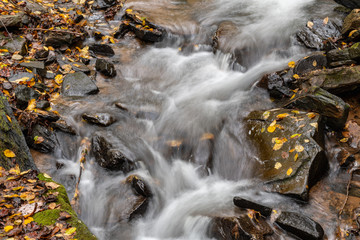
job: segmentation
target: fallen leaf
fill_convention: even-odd
[[[316,123],[310,123],[311,126],[315,128],[318,128],[318,124]]]
[[[299,133],[295,134],[294,134],[289,138],[292,138],[290,139],[299,137],[303,134],[297,134]]]
[[[29,217],[24,220],[24,225],[26,225],[32,222],[33,221],[35,220],[31,217]]]
[[[297,161],[298,157],[298,153],[296,153],[294,157],[294,161]]]
[[[279,114],[275,117],[277,117],[277,120],[281,120],[290,115],[287,113],[281,113],[283,114]]]
[[[75,233],[76,229],[77,228],[74,227],[66,229],[65,234],[66,235],[73,235],[71,234]]]
[[[348,142],[348,138],[343,138],[339,141],[343,143],[344,143]]]
[[[275,169],[279,169],[283,166],[282,165],[280,162],[276,162],[276,163],[274,167]]]
[[[313,28],[314,23],[310,21],[307,22],[307,27],[311,29]]]
[[[28,104],[28,108],[27,106],[26,110],[31,111],[35,109],[36,107],[36,99],[31,99]]]
[[[304,147],[301,145],[297,145],[296,144],[295,149],[297,152],[301,152],[304,151]]]
[[[46,185],[45,186],[52,189],[57,189],[60,185],[54,182],[48,182],[44,184]]]
[[[291,175],[291,174],[293,171],[292,167],[291,169],[290,167],[287,171],[287,174],[288,176]]]
[[[307,116],[311,119],[315,118],[316,116],[316,114],[311,112],[312,113],[307,113]]]
[[[214,135],[210,133],[204,133],[201,138],[200,140],[205,140],[214,139]]]
[[[11,158],[15,157],[16,156],[14,152],[8,149],[5,149],[7,150],[3,150],[5,151],[3,152],[6,157]]]
[[[50,208],[48,209],[55,209],[57,205],[55,202],[51,202],[53,203],[50,203],[48,207]]]
[[[266,120],[269,118],[270,114],[270,112],[269,111],[265,111],[262,116],[263,116],[263,119]]]
[[[295,63],[296,62],[292,61],[288,63],[288,65],[290,68],[294,68],[295,67]]]
[[[315,68],[317,65],[317,61],[315,59],[312,64]]]
[[[324,24],[326,25],[328,23],[329,19],[327,16],[323,21]]]
[[[299,79],[301,77],[297,74],[294,74],[293,77],[295,79]]]
[[[10,225],[4,227],[4,231],[7,232],[11,231],[14,227]]]
[[[272,133],[276,130],[276,126],[269,126],[267,129],[268,132]]]
[[[354,30],[350,32],[348,36],[349,37],[350,37],[359,30]]]

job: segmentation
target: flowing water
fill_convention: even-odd
[[[153,195],[146,214],[143,218],[129,223],[122,218],[123,211],[130,204],[126,196],[131,190],[124,183],[127,176],[120,172],[108,172],[97,166],[93,159],[88,159],[80,184],[81,201],[80,206],[81,218],[100,239],[140,239],[144,240],[167,239],[207,239],[206,230],[212,216],[230,216],[236,211],[232,202],[233,196],[240,195],[282,209],[301,211],[302,205],[279,195],[262,192],[252,171],[257,165],[256,152],[247,140],[241,120],[252,110],[269,108],[273,106],[266,92],[252,87],[264,74],[284,68],[288,62],[304,55],[306,51],[292,40],[292,35],[312,17],[325,17],[331,15],[334,5],[332,1],[308,0],[244,0],[174,1],[167,0],[155,1],[128,1],[125,7],[142,6],[153,10],[154,17],[158,16],[172,31],[185,33],[184,37],[175,36],[170,40],[140,49],[134,44],[132,52],[129,41],[117,46],[115,59],[121,61],[127,53],[131,60],[116,65],[118,75],[112,79],[96,78],[101,93],[81,99],[60,99],[55,107],[77,128],[80,136],[74,137],[58,134],[58,138],[61,145],[56,154],[56,162],[64,164],[60,170],[48,169],[58,180],[67,186],[69,193],[73,193],[75,180],[79,173],[79,157],[81,153],[81,140],[92,137],[95,131],[108,131],[116,136],[130,148],[137,159],[139,168],[129,174],[137,174],[149,184]],[[227,41],[226,48],[247,47],[246,66],[239,71],[231,70],[232,60],[228,54],[208,52],[205,44],[207,33],[223,21],[232,21],[238,26],[238,32]],[[106,129],[81,122],[81,113],[90,111],[111,113],[119,120]],[[160,114],[155,120],[137,119],[113,106],[118,101],[132,109]],[[162,143],[170,140],[183,140],[191,151],[191,159],[185,154],[168,154],[168,146]],[[321,204],[311,204],[309,214],[321,219],[324,215]],[[212,133],[215,137],[211,144],[203,144],[200,140],[204,133]],[[333,238],[334,230],[332,224],[325,224],[324,228],[329,239]],[[178,51],[185,44],[197,44],[192,52]],[[210,154],[212,160],[210,168],[207,163]],[[172,6],[161,11],[163,5]]]

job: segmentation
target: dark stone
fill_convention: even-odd
[[[360,12],[358,9],[354,9],[344,20],[342,30],[341,32],[343,36],[348,37],[349,33],[354,30],[358,30],[360,27]]]
[[[340,29],[339,31],[340,27],[334,21],[330,20],[329,20],[327,24],[324,24],[323,19],[315,19],[310,21],[314,24],[311,28],[309,26],[305,26],[302,30],[297,33],[297,37],[299,41],[305,45],[307,47],[312,49],[323,50],[325,46],[324,47],[324,42],[328,39],[337,39],[341,36]]]
[[[76,130],[64,120],[62,119],[59,120],[55,122],[51,123],[51,125],[53,128],[61,131],[67,133],[74,135],[76,135]]]
[[[49,55],[49,51],[44,49],[40,49],[42,50],[38,50],[35,54],[35,58],[38,59],[43,60],[47,59],[47,58]]]
[[[165,36],[165,31],[159,29],[153,28],[153,30],[148,29],[140,25],[132,23],[129,23],[129,29],[133,32],[134,32],[136,36],[140,39],[144,41],[151,42],[159,42],[163,40]]]
[[[33,89],[28,87],[25,85],[18,85],[15,90],[15,95],[17,100],[16,103],[17,107],[23,110],[24,108],[25,110],[28,105],[28,102],[32,99],[36,99],[41,95]]]
[[[51,32],[48,32],[45,38],[45,45],[47,46],[51,46],[55,48],[59,48],[63,46],[68,46],[72,44],[76,39],[76,35],[71,33],[67,33],[55,32],[49,31]]]
[[[74,22],[76,23],[80,23],[84,18],[84,16],[82,15],[76,15],[74,18]]]
[[[131,150],[109,132],[96,132],[92,139],[92,151],[95,157],[96,161],[100,166],[109,170],[113,170],[117,171],[120,170],[125,173],[127,173],[135,169],[135,157]]]
[[[49,51],[49,54],[46,61],[45,60],[45,64],[50,64],[54,62],[55,60],[56,62],[56,55],[54,51]]]
[[[129,111],[129,106],[128,106],[125,104],[118,102],[119,103],[115,103],[115,106],[120,109],[125,111]]]
[[[95,6],[95,8],[100,9],[105,9],[110,7],[116,4],[118,2],[115,0],[97,0]]]
[[[327,67],[327,59],[325,55],[321,52],[309,56],[297,62],[294,69],[294,74],[303,75],[314,70],[322,69],[325,67]]]
[[[243,215],[239,217],[217,217],[211,220],[208,229],[208,236],[217,240],[242,240],[263,239],[267,235],[273,234],[273,230],[271,228],[264,220],[260,218],[253,222],[247,215]]]
[[[41,92],[45,92],[45,91],[49,92],[50,89],[45,84],[38,82],[36,82],[33,87],[34,88],[39,91]]]
[[[353,9],[358,8],[360,8],[360,2],[357,0],[333,0],[336,2],[339,4],[340,4],[346,7],[347,8]]]
[[[82,116],[83,119],[90,123],[96,124],[102,126],[109,126],[113,123],[116,122],[116,119],[111,115],[107,113],[96,113],[92,114],[88,113],[84,113]]]
[[[236,206],[243,209],[251,209],[260,212],[261,215],[266,217],[270,216],[272,212],[272,208],[267,207],[262,205],[245,199],[241,197],[234,197],[233,201]]]
[[[147,198],[148,197],[152,197],[152,194],[147,185],[142,179],[135,175],[131,175],[127,178],[127,182],[129,182],[130,183],[132,188],[135,192],[135,194],[140,195]]]
[[[310,87],[309,89],[305,89],[295,94],[297,95],[284,106],[288,108],[293,108],[303,110],[316,112],[320,114],[324,117],[327,124],[331,127],[337,129],[342,129],[345,125],[348,116],[349,110],[349,105],[340,98],[318,87]]]
[[[60,116],[52,112],[40,110],[38,108],[36,112],[37,113],[40,118],[40,119],[45,120],[52,122],[55,122],[60,119]]]
[[[144,197],[140,197],[135,203],[131,210],[128,214],[129,214],[129,216],[128,220],[131,221],[132,221],[140,217],[143,217],[147,210],[148,209],[149,201],[148,199]]]
[[[0,49],[6,49],[12,54],[16,52],[19,52],[20,55],[25,55],[27,52],[27,39],[19,36],[13,36],[13,38],[6,37],[0,33],[0,41],[4,41],[5,43],[5,44],[0,46]]]
[[[324,153],[323,132],[324,125],[322,122],[319,114],[297,111],[286,109],[274,109],[267,111],[255,111],[250,113],[246,119],[248,135],[259,152],[258,158],[261,163],[256,172],[259,178],[263,180],[265,189],[271,191],[283,194],[304,200],[308,200],[309,189],[317,182],[326,171],[328,164]]]
[[[154,121],[161,115],[157,112],[141,111],[138,111],[135,116],[137,118],[150,120]]]
[[[20,63],[20,66],[25,67],[31,69],[45,69],[45,65],[43,61],[31,61],[29,62],[24,62]]]
[[[95,66],[97,71],[98,71],[106,76],[111,77],[112,77],[116,76],[116,72],[115,68],[113,64],[103,59],[98,59],[96,60],[96,64]]]
[[[303,215],[297,213],[287,212],[281,212],[279,216],[276,218],[275,223],[279,225],[281,228],[290,233],[301,239],[306,240],[319,240],[323,239],[324,235],[324,231],[320,224],[319,224],[310,218]]]
[[[284,80],[279,74],[280,73],[271,73],[266,75],[261,79],[257,85],[262,88],[267,89],[271,97],[275,98],[280,99],[284,97],[290,97],[294,94],[293,93],[289,87],[287,85]]]
[[[60,54],[59,53],[56,57],[56,59],[61,68],[62,67],[65,65],[71,65],[73,71],[79,72],[90,73],[90,70],[84,63],[80,62],[72,62],[68,61],[66,57]]]
[[[38,101],[36,104],[36,108],[41,109],[45,109],[50,107],[50,102],[45,100],[40,100],[42,101]]]
[[[24,13],[19,13],[15,15],[0,15],[0,20],[1,24],[0,25],[0,29],[3,29],[4,27],[4,26],[8,28],[11,27],[21,27],[23,23],[24,19]]]
[[[24,79],[24,81],[31,81],[31,79],[35,78],[34,74],[33,73],[25,72],[21,72],[17,73],[11,77],[9,79],[10,82],[15,82],[15,81],[20,79]]]
[[[0,159],[1,157],[0,166],[1,166],[8,170],[18,164],[21,171],[25,171],[29,169],[33,169],[38,170],[33,160],[20,127],[13,113],[11,108],[7,100],[0,91]],[[8,158],[4,156],[4,150],[8,149],[14,152],[17,158]],[[8,121],[10,117],[11,121]]]
[[[77,72],[75,73],[71,73],[65,76],[65,77],[62,84],[62,94],[65,96],[84,96],[92,94],[95,94],[99,92],[99,90],[95,83],[85,74],[81,72]]]
[[[30,135],[26,136],[26,140],[29,146],[33,149],[43,153],[52,153],[57,145],[57,141],[55,136],[52,131],[51,131],[47,128],[46,127],[39,124],[37,124],[32,130]],[[43,141],[39,141],[40,136],[42,139],[43,137]],[[35,141],[37,138],[38,142]]]
[[[95,54],[101,55],[104,56],[111,57],[115,55],[115,53],[111,46],[110,46],[106,44],[90,44],[89,47],[89,51],[91,51]]]

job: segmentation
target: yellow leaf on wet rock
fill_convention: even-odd
[[[312,64],[315,68],[317,65],[317,61],[315,59]]]
[[[276,126],[272,126],[270,125],[267,129],[268,132],[272,133],[276,130]]]
[[[323,22],[325,25],[328,24],[329,18],[327,16],[323,21]]]
[[[292,167],[291,169],[290,167],[287,171],[287,174],[288,176],[291,175],[291,174],[293,171]]]
[[[27,106],[26,110],[31,111],[35,109],[36,107],[36,99],[31,99],[28,104],[28,108]]]
[[[296,133],[298,134],[294,134],[289,138],[296,138],[301,136],[303,134],[300,134]]]
[[[298,153],[296,153],[294,157],[294,161],[297,161],[298,157]]]
[[[297,74],[294,74],[293,77],[295,79],[299,79],[301,77]]]
[[[282,165],[280,162],[276,162],[276,163],[274,167],[275,169],[279,169],[283,166]]]
[[[262,116],[263,116],[263,119],[266,120],[269,118],[270,114],[270,112],[269,111],[265,111]]]
[[[281,113],[283,114],[279,114],[275,117],[277,117],[277,120],[281,120],[287,117],[288,116],[290,115],[287,113]]]
[[[307,22],[307,27],[311,29],[313,28],[314,23],[310,21]]]
[[[311,112],[312,113],[308,113],[307,116],[311,119],[312,119],[316,117],[316,114]]]
[[[292,61],[288,63],[288,65],[290,68],[294,68],[295,67],[295,63],[296,62]]]
[[[5,149],[7,150],[3,150],[5,151],[3,152],[6,157],[11,158],[16,156],[14,152],[8,149]]]
[[[304,147],[301,145],[297,145],[296,144],[295,149],[297,152],[301,152],[304,151]]]
[[[55,81],[59,86],[62,82],[63,80],[63,75],[59,74],[57,76],[56,74]]]
[[[311,126],[315,128],[318,128],[318,124],[316,123],[310,123]]]

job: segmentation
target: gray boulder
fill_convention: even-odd
[[[99,90],[95,83],[85,74],[81,72],[77,72],[75,73],[71,73],[65,76],[65,77],[62,84],[62,94],[65,96],[84,96],[98,93],[100,91]]]

